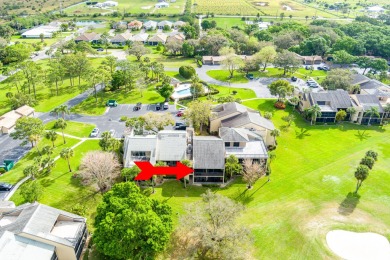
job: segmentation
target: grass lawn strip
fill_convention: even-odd
[[[64,131],[64,133],[73,136],[82,138],[89,137],[89,136],[91,132],[96,126],[91,124],[76,122],[71,121],[67,121],[67,127]],[[61,132],[61,129],[58,129],[54,127],[55,123],[55,121],[53,121],[46,124],[45,127],[46,130],[53,130],[57,132]]]

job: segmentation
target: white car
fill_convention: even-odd
[[[97,137],[100,131],[98,128],[94,128],[91,133],[90,136],[91,137]]]
[[[115,130],[111,129],[109,132],[112,137],[116,136],[115,135]]]

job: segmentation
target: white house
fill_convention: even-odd
[[[53,33],[57,32],[61,30],[59,26],[46,25],[42,25],[42,26],[37,27],[27,31],[21,34],[23,38],[40,38],[40,35],[43,34],[44,38],[51,38],[53,37]]]
[[[157,26],[157,22],[153,21],[150,20],[150,21],[145,22],[143,25],[143,27],[147,30],[155,30]]]
[[[169,3],[164,2],[160,2],[160,3],[155,4],[155,8],[168,8],[169,7]]]
[[[374,6],[372,6],[367,8],[368,13],[369,12],[376,13],[382,13],[386,10],[384,8],[378,5]]]
[[[165,20],[160,22],[157,24],[158,29],[164,29],[164,26],[169,26],[171,28],[173,24],[172,22]]]

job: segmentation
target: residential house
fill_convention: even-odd
[[[383,13],[387,10],[386,9],[378,5],[376,5],[374,6],[368,7],[367,10],[368,12],[373,13]]]
[[[132,41],[133,36],[130,32],[126,32],[124,33],[118,34],[114,36],[111,40],[111,43],[115,45],[119,45],[121,46],[125,45],[128,41]]]
[[[86,219],[80,216],[35,202],[24,204],[12,209],[9,209],[0,215],[0,259],[24,260],[35,259],[44,259],[75,260],[80,258],[83,249],[88,235]]]
[[[165,26],[169,26],[167,27],[172,28],[173,24],[172,22],[165,20],[163,21],[162,21],[157,24],[157,28],[163,30]]]
[[[297,55],[299,59],[301,59],[304,65],[318,65],[322,63],[323,63],[323,61],[322,57],[317,55],[309,56],[305,56]]]
[[[145,22],[143,25],[143,27],[147,30],[155,30],[157,27],[157,22],[153,21],[150,20],[150,21]]]
[[[321,109],[321,116],[316,118],[316,122],[331,123],[335,122],[336,118],[336,113],[340,110],[346,110],[350,107],[355,107],[347,91],[339,89],[334,91],[322,92],[315,92],[303,93],[301,96],[299,106],[300,111],[304,112],[303,111],[317,104]],[[345,120],[350,120],[350,115],[348,114]]]
[[[268,29],[268,27],[272,24],[269,22],[259,22],[258,25],[260,30],[264,30]]]
[[[371,79],[363,75],[359,74],[353,74],[351,85],[359,85],[360,87],[360,94],[375,95],[379,100],[383,108],[388,103],[390,103],[390,86],[387,85],[377,80],[373,79]]]
[[[1,116],[0,117],[0,133],[3,134],[7,134],[11,133],[16,125],[17,120],[22,117],[27,116],[32,117],[30,116],[34,116],[34,109],[26,105],[23,106],[15,110],[13,110]]]
[[[167,43],[170,42],[177,42],[181,44],[184,43],[185,39],[185,38],[184,34],[180,33],[175,34],[169,35],[166,41]]]
[[[105,1],[107,2],[100,3],[96,3],[94,6],[99,8],[112,7],[118,6],[118,2],[114,1]]]
[[[352,121],[357,123],[360,124],[367,125],[368,123],[373,124],[381,124],[384,118],[390,118],[390,115],[385,113],[384,112],[383,108],[377,96],[376,95],[358,94],[356,95],[351,95],[352,100],[356,106],[355,107],[357,112],[352,116]],[[371,116],[371,120],[369,114],[367,114],[367,111],[373,107],[375,107],[379,113],[379,117],[375,116]]]
[[[223,140],[225,148],[225,154],[226,158],[232,155],[236,156],[241,163],[246,159],[250,159],[257,162],[261,163],[265,163],[268,157],[267,149],[265,146],[264,141],[262,136],[254,131],[249,130],[244,128],[237,128],[221,127],[219,130],[219,137]]]
[[[127,29],[128,27],[128,23],[124,21],[118,21],[120,22],[116,22],[112,24],[112,29]]]
[[[128,29],[136,30],[140,30],[143,26],[143,23],[137,20],[133,20],[135,21],[132,21],[127,25]]]
[[[75,40],[76,43],[83,42],[89,42],[93,44],[95,44],[99,43],[101,35],[94,32],[90,32],[92,33],[84,33],[78,36]]]
[[[52,38],[54,33],[61,31],[60,24],[61,23],[58,23],[56,24],[42,25],[35,28],[33,28],[22,33],[21,36],[24,38],[40,38],[42,34],[44,38]]]
[[[175,23],[173,24],[175,29],[178,29],[186,25],[186,23],[182,21],[175,21],[177,22],[173,22]]]
[[[167,164],[174,165],[178,162],[187,158],[187,132],[185,131],[164,130],[152,135],[141,136],[135,135],[126,136],[124,144],[124,167],[130,167],[134,165],[134,161],[150,161],[153,165],[158,161],[166,162]]]
[[[160,2],[155,4],[155,8],[159,8],[157,9],[164,8],[168,8],[169,7],[169,3],[164,2]]]
[[[164,44],[166,43],[167,39],[167,35],[163,33],[158,33],[154,35],[148,39],[148,44],[151,45],[158,45],[159,43]]]
[[[193,166],[194,172],[190,178],[192,178],[193,183],[224,183],[225,154],[224,141],[220,138],[213,136],[193,136]]]
[[[144,33],[141,33],[134,35],[132,39],[133,42],[139,42],[146,43],[148,39],[149,35],[150,34]]]
[[[273,145],[275,141],[271,135],[271,131],[275,129],[273,122],[261,116],[258,111],[250,109],[242,105],[235,102],[231,102],[229,103],[222,104],[213,108],[212,113],[213,114],[210,120],[210,133],[217,133],[221,127],[238,128],[242,128],[250,130],[255,132],[260,135],[263,139],[266,145]]]

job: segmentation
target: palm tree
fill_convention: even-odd
[[[370,125],[370,124],[372,117],[380,117],[380,115],[378,111],[378,108],[376,107],[369,107],[371,108],[367,110],[364,115],[366,116],[370,116],[369,117],[368,125]]]
[[[308,111],[311,116],[311,124],[312,126],[314,121],[314,125],[315,124],[317,117],[321,117],[322,114],[321,109],[317,104],[313,106],[308,109]]]
[[[53,147],[49,146],[45,146],[44,148],[43,146],[42,152],[47,155],[50,160],[52,153],[53,155],[54,150]]]
[[[273,129],[270,133],[271,136],[274,137],[274,144],[276,147],[276,137],[280,136],[280,130],[278,129]]]
[[[29,143],[30,141],[33,145],[34,147],[34,142],[37,149],[39,155],[41,155],[41,151],[39,149],[38,144],[37,146],[38,143],[41,139],[41,135],[37,134],[33,134],[28,137]]]
[[[70,114],[70,110],[68,109],[67,105],[62,105],[58,107],[58,113],[61,113],[62,114],[62,118],[65,119],[65,114],[69,115]]]
[[[67,160],[68,165],[70,173],[71,172],[72,172],[71,166],[70,163],[70,158],[74,156],[74,151],[70,148],[65,148],[61,150],[60,155],[61,158]]]
[[[67,126],[67,122],[63,119],[61,118],[56,121],[56,126],[61,129],[62,129],[62,133],[64,144],[66,144],[66,142],[64,134],[64,130],[65,130]]]
[[[368,177],[369,173],[369,168],[365,165],[359,165],[356,170],[355,173],[355,177],[357,180],[357,184],[355,193],[356,195],[358,191],[361,186],[363,181]]]
[[[52,142],[52,146],[55,147],[55,142],[58,136],[56,132],[52,130],[47,132],[46,131],[45,137]]]
[[[51,112],[55,114],[56,114],[58,120],[60,112],[59,109],[59,107],[55,107],[57,108],[54,108]]]
[[[385,113],[384,116],[384,118],[387,118],[390,113],[390,104],[387,104],[383,109]]]

